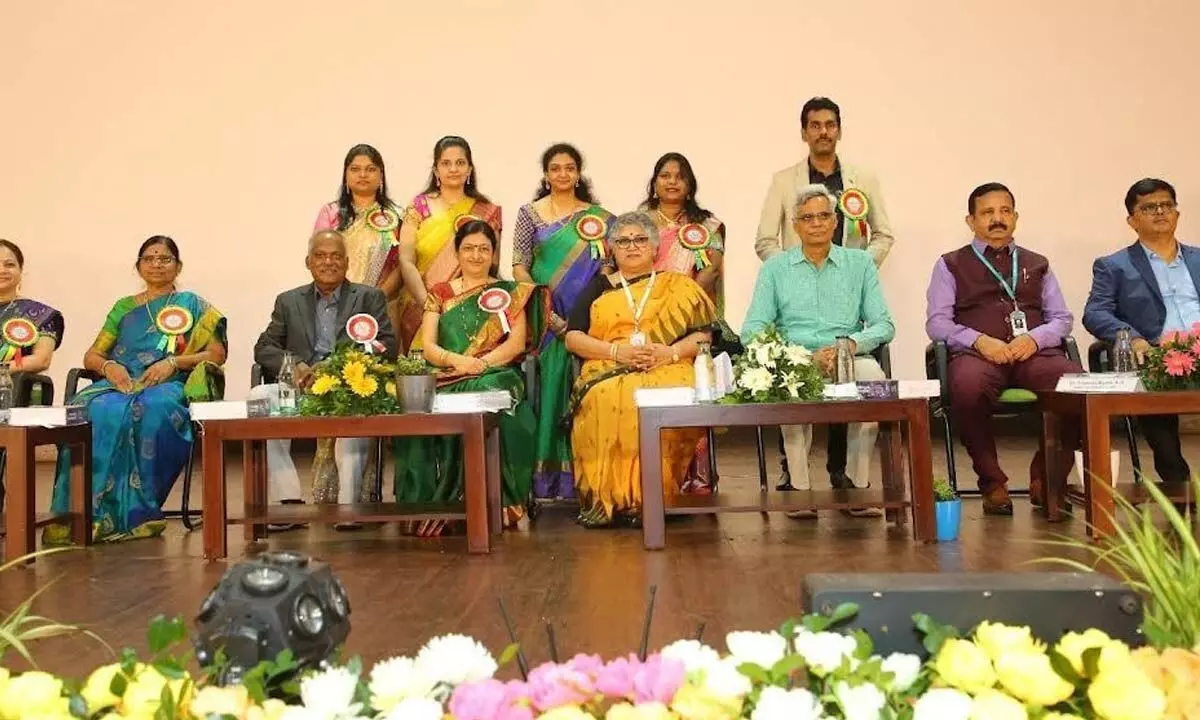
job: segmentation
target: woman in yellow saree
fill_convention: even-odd
[[[574,411],[571,437],[581,522],[586,527],[639,526],[642,503],[638,449],[639,423],[633,394],[640,388],[691,386],[693,382],[692,362],[701,342],[711,341],[710,328],[716,318],[714,303],[699,285],[684,274],[653,270],[659,235],[652,219],[641,211],[620,216],[610,224],[609,240],[617,272],[598,276],[581,295],[569,319],[566,337],[567,349],[585,361],[571,400]],[[662,441],[664,497],[674,496],[704,430],[688,429],[664,432]]]
[[[502,231],[501,208],[491,203],[478,189],[477,173],[469,144],[461,137],[447,136],[436,142],[433,154],[433,166],[426,189],[414,198],[412,204],[406,209],[400,235],[399,260],[404,289],[399,298],[397,333],[403,352],[421,349],[423,342],[420,331],[428,289],[437,284],[448,282],[459,274],[457,257],[453,245],[453,239],[458,225],[472,219],[482,220],[491,226],[499,239]],[[501,254],[497,248],[496,259]]]

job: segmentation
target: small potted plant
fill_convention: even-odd
[[[952,542],[958,539],[961,517],[961,499],[945,478],[937,477],[934,481],[933,488],[935,503],[936,538],[938,542]]]
[[[395,365],[395,378],[396,398],[400,411],[406,413],[432,413],[436,391],[436,369],[426,361],[420,351],[414,351],[408,355],[399,357]]]

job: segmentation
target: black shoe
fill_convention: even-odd
[[[776,491],[794,491],[796,488],[792,485],[789,472],[785,470],[781,476],[780,482],[776,487]]]
[[[830,473],[830,484],[833,489],[844,490],[850,490],[855,489],[854,483],[845,472]]]

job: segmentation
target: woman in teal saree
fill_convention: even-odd
[[[576,491],[569,431],[566,422],[570,406],[571,382],[571,357],[562,340],[566,322],[580,295],[610,260],[603,240],[613,215],[595,202],[588,181],[582,176],[583,160],[580,151],[570,144],[560,143],[549,147],[542,155],[543,178],[533,202],[522,207],[517,215],[514,234],[513,277],[517,280],[549,287],[553,310],[549,322],[551,332],[533,341],[541,348],[538,363],[540,397],[535,444],[534,497],[543,499],[576,498]]]
[[[93,529],[95,542],[111,542],[159,535],[166,528],[161,508],[190,454],[193,440],[188,402],[217,399],[223,395],[223,375],[220,368],[226,357],[226,319],[202,298],[192,292],[175,290],[174,282],[182,266],[176,242],[162,235],[147,239],[138,254],[137,269],[146,284],[145,292],[119,300],[109,313],[103,327],[84,359],[84,367],[104,377],[79,393],[74,402],[87,405],[92,430]],[[66,512],[69,508],[69,450],[61,451],[53,491],[51,512]],[[46,527],[43,542],[50,545],[69,542],[68,527],[57,524]]]
[[[523,515],[530,491],[534,460],[533,441],[538,421],[525,397],[524,377],[519,367],[521,359],[537,346],[549,305],[545,289],[527,283],[499,280],[489,276],[498,237],[488,223],[472,219],[459,226],[454,238],[461,276],[432,286],[427,294],[422,325],[422,351],[427,361],[441,369],[438,379],[438,393],[505,391],[512,395],[512,409],[499,417],[502,494],[506,526],[515,525]],[[397,438],[394,442],[396,499],[402,504],[458,502],[464,500],[464,473],[461,437],[433,437]],[[444,521],[424,521],[409,528],[419,536],[435,536],[443,533]]]

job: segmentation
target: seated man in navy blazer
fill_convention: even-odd
[[[1149,178],[1137,181],[1126,194],[1127,223],[1138,234],[1138,241],[1115,253],[1094,261],[1093,281],[1083,317],[1083,325],[1095,338],[1112,343],[1119,329],[1129,330],[1139,363],[1152,345],[1156,344],[1164,333],[1172,331],[1189,332],[1194,323],[1200,322],[1200,248],[1181,244],[1174,236],[1179,218],[1175,189],[1164,180]],[[1138,423],[1153,452],[1155,470],[1161,480],[1167,482],[1187,482],[1191,472],[1181,453],[1178,415],[1140,416]]]

